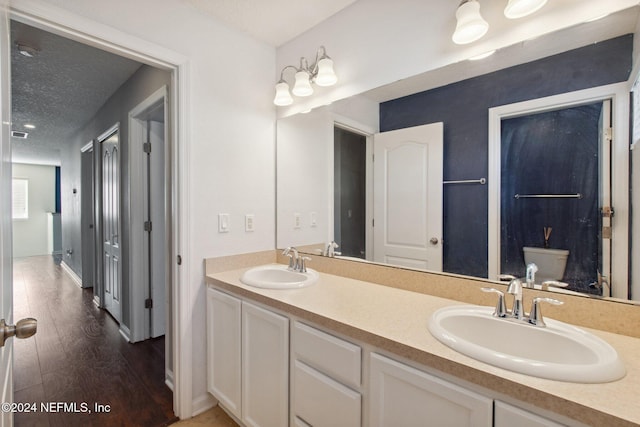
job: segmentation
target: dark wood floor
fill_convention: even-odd
[[[112,317],[94,305],[92,289],[80,289],[49,256],[14,259],[14,318],[35,317],[38,321],[38,333],[29,339],[14,340],[14,380],[15,402],[37,403],[38,413],[15,414],[15,426],[164,426],[176,421],[172,408],[172,391],[164,384],[164,337],[131,345],[120,335],[118,325]],[[40,412],[40,402],[59,402],[76,405],[80,411],[84,402],[92,412],[95,404],[109,405],[109,413],[82,413],[64,412]]]

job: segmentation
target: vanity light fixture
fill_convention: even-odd
[[[484,36],[488,30],[489,26],[488,22],[484,20],[480,13],[480,3],[476,0],[463,0],[456,12],[457,25],[452,37],[453,42],[457,44],[466,44],[474,42]]]
[[[309,66],[307,59],[303,57],[300,58],[300,66],[296,67],[291,65],[286,66],[282,69],[279,80],[275,87],[276,92],[274,100],[274,104],[280,106],[285,106],[293,104],[293,99],[289,90],[289,85],[284,78],[284,71],[290,68],[296,70],[294,86],[291,92],[295,95],[301,97],[309,96],[313,94],[312,82],[319,86],[333,86],[337,81],[337,77],[333,69],[333,61],[326,53],[324,46],[320,46],[316,53],[315,61]]]
[[[35,125],[28,123],[24,125],[25,128],[30,129],[35,129],[36,127]]]
[[[515,19],[524,17],[529,15],[537,11],[544,6],[547,2],[547,0],[509,0],[507,5],[504,11],[505,16],[510,19]]]

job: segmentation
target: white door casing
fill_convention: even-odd
[[[193,355],[191,330],[192,314],[192,295],[191,278],[194,262],[190,261],[191,247],[187,231],[190,226],[188,211],[190,204],[190,178],[188,172],[190,149],[189,143],[191,132],[189,122],[191,63],[189,57],[174,50],[90,19],[64,10],[43,0],[12,2],[10,10],[11,18],[62,36],[96,47],[102,48],[127,57],[171,72],[170,105],[170,154],[171,181],[170,218],[170,259],[175,268],[171,268],[172,316],[171,330],[175,332],[170,343],[173,357],[173,368],[171,384],[174,393],[174,413],[181,418],[191,417],[194,411],[193,380]],[[2,92],[2,105],[10,105],[9,90]],[[4,58],[10,58],[8,50],[0,52]],[[2,76],[8,80],[9,72],[3,69]],[[0,0],[0,5],[7,5],[8,0]],[[8,31],[8,25],[1,31]]]
[[[611,100],[612,133],[611,154],[611,204],[615,210],[615,216],[611,223],[612,228],[611,251],[611,297],[628,299],[629,208],[629,88],[625,82],[608,85],[505,105],[489,109],[489,144],[488,183],[489,187],[488,210],[488,278],[496,281],[500,273],[500,233],[501,215],[500,211],[501,143],[501,120],[509,118],[593,103],[607,99]]]
[[[376,134],[374,140],[374,214],[374,261],[414,268],[442,271],[442,229],[443,123],[435,123]]]

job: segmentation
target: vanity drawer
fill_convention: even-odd
[[[292,350],[294,354],[294,358],[300,360],[346,385],[359,389],[361,382],[361,348],[358,346],[312,327],[296,321],[292,329]]]
[[[328,426],[357,427],[361,425],[361,395],[345,386],[299,361],[294,361],[292,408],[294,417],[294,425],[306,425],[298,421],[302,421],[311,426]]]

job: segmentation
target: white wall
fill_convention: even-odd
[[[277,51],[277,67],[274,85],[284,65],[297,65],[301,56],[313,59],[317,48],[321,45],[325,46],[328,54],[334,61],[335,70],[339,80],[337,85],[329,88],[315,88],[314,96],[296,100],[292,106],[279,108],[278,115],[282,117],[391,83],[412,76],[463,60],[479,54],[527,40],[609,13],[637,5],[637,0],[574,0],[550,1],[537,14],[518,20],[505,19],[503,12],[506,1],[481,1],[481,14],[491,24],[487,35],[478,42],[462,46],[453,44],[451,37],[456,24],[455,13],[459,1],[446,1],[403,0],[399,1],[377,0],[360,0],[289,42],[279,47]],[[287,72],[284,77],[293,79]]]
[[[313,110],[307,114],[299,114],[279,119],[277,123],[277,224],[276,247],[280,248],[318,244],[325,245],[334,240],[334,123],[340,123],[368,133],[376,133],[379,129],[379,104],[360,96],[355,96]],[[301,218],[300,228],[294,228],[294,213],[299,213]],[[316,225],[311,225],[311,213],[315,213]]]
[[[28,178],[28,212],[29,218],[25,220],[13,220],[13,257],[21,257],[44,255],[49,255],[47,236],[48,219],[47,212],[55,212],[55,167],[51,166],[20,164],[14,163],[12,167],[13,178]]]
[[[81,0],[14,0],[15,7],[30,10],[45,19],[61,21],[70,28],[86,28],[89,33],[102,32],[113,29],[160,46],[185,57],[188,62],[187,113],[188,128],[186,132],[188,157],[185,173],[190,184],[190,204],[183,209],[188,213],[187,228],[182,230],[189,242],[189,257],[184,259],[182,268],[188,269],[189,283],[180,283],[181,291],[190,295],[189,308],[192,324],[182,327],[191,334],[193,361],[192,391],[195,410],[201,409],[211,401],[206,389],[205,291],[203,258],[271,249],[275,248],[275,110],[272,103],[275,66],[275,49],[244,34],[230,29],[180,0],[113,0],[101,2]],[[231,228],[229,233],[218,234],[216,217],[219,212],[230,213]],[[255,214],[255,232],[245,233],[243,224],[246,213]]]

